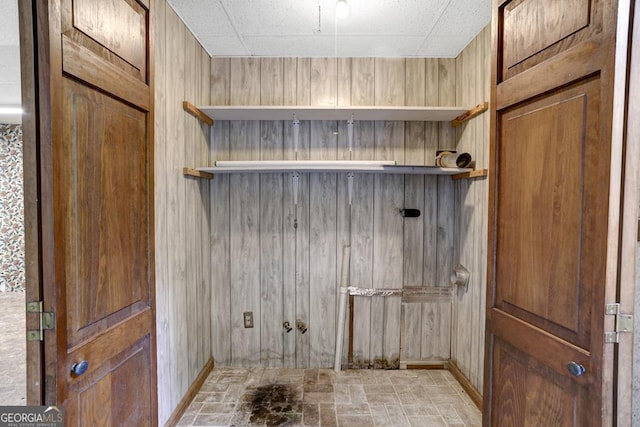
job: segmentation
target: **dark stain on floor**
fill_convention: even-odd
[[[245,397],[245,401],[250,403],[250,409],[251,413],[249,420],[252,425],[280,426],[285,425],[299,423],[301,418],[301,406],[300,402],[296,401],[296,393],[289,385],[277,384],[268,384],[253,389],[249,389]]]

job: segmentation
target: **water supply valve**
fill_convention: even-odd
[[[291,332],[293,328],[291,326],[289,321],[284,321],[283,323],[283,327],[286,331],[287,333]]]
[[[307,328],[305,323],[302,320],[298,319],[296,323],[296,325],[297,329],[301,331],[302,335],[303,334],[307,332]]]

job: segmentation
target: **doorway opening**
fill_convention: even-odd
[[[23,160],[23,134],[20,109],[21,98],[20,50],[17,0],[0,0],[0,8],[3,12],[0,17],[0,301],[0,405],[26,405],[26,359],[25,258]]]
[[[16,406],[26,404],[26,390],[25,289],[23,183],[22,174],[22,130],[20,124],[0,124],[0,331],[0,361],[0,404]]]

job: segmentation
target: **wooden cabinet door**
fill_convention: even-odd
[[[40,157],[41,245],[45,310],[55,312],[55,329],[45,335],[45,403],[64,406],[66,426],[128,426],[157,424],[153,261],[152,104],[149,13],[149,0],[33,0],[31,6],[37,21],[34,53],[38,88],[38,143]]]
[[[494,2],[494,63],[492,76],[494,109],[492,120],[489,269],[484,407],[485,426],[578,426],[603,425],[611,422],[611,345],[604,343],[605,297],[616,281],[607,281],[608,234],[611,156],[611,135],[616,2],[601,0],[502,0]]]

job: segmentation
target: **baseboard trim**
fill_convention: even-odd
[[[432,361],[400,361],[399,369],[448,369],[448,360],[434,360]]]
[[[464,390],[469,396],[474,403],[481,412],[483,408],[483,400],[482,396],[460,370],[454,361],[448,360],[448,369],[451,373],[461,385]]]
[[[184,396],[178,404],[164,426],[167,427],[175,427],[198,392],[201,388],[204,382],[214,367],[214,362],[213,358],[210,358],[189,388]]]

